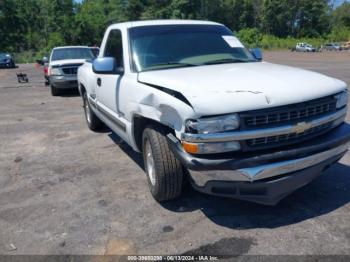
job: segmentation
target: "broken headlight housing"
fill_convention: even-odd
[[[228,114],[230,115],[226,115],[214,117],[210,117],[202,118],[195,120],[187,120],[185,124],[186,128],[189,132],[194,133],[203,134],[218,133],[235,130],[239,128],[239,116],[236,114]]]

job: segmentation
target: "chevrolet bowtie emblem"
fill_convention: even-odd
[[[295,133],[299,134],[304,132],[312,127],[310,123],[302,122],[299,123],[295,126],[293,130],[294,130]]]

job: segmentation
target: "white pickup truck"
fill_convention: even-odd
[[[159,20],[120,23],[109,26],[104,36],[98,58],[84,63],[78,70],[79,91],[83,99],[86,120],[90,129],[97,130],[106,124],[136,151],[142,152],[150,191],[156,200],[161,201],[173,199],[180,196],[185,178],[189,179],[195,189],[206,193],[252,201],[264,204],[273,205],[287,195],[311,181],[332,164],[337,162],[348,150],[350,138],[350,125],[344,122],[347,109],[348,93],[344,82],[321,74],[291,67],[262,62],[259,49],[247,50],[228,28],[221,24],[205,21]]]

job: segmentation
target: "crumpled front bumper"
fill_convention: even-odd
[[[175,155],[189,171],[190,176],[193,186],[199,191],[211,194],[230,197],[247,200],[263,204],[273,205],[277,203],[284,197],[313,180],[332,164],[338,161],[348,150],[350,143],[350,124],[344,123],[328,133],[310,141],[276,150],[271,150],[255,153],[239,153],[225,154],[221,156],[196,157],[185,152],[182,147],[180,141],[172,135],[168,135],[168,139],[171,149]]]

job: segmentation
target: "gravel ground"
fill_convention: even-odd
[[[241,201],[204,195],[189,188],[180,200],[161,205],[153,200],[148,190],[140,156],[109,131],[94,133],[87,128],[83,115],[81,99],[76,92],[67,92],[64,96],[52,97],[43,80],[42,71],[30,63],[15,69],[0,69],[0,254],[208,254],[232,256],[246,254],[282,255],[337,254],[350,255],[350,153],[315,181],[286,198],[276,206],[268,207]],[[306,68],[339,78],[350,84],[350,52],[297,53],[287,52],[268,52],[264,54],[267,61]],[[17,84],[15,72],[27,72],[30,80],[29,84]]]

